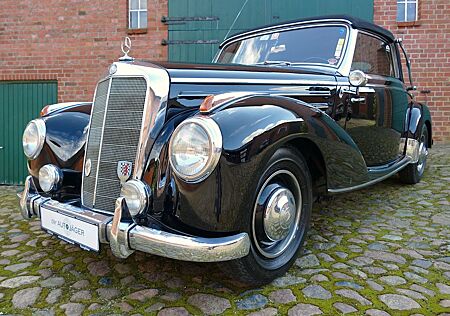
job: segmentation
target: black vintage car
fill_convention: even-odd
[[[428,150],[432,143],[431,117],[427,106],[414,101],[409,62],[401,42],[388,31],[371,23],[345,16],[330,16],[273,25],[235,35],[223,42],[212,65],[138,62],[127,55],[110,66],[109,71],[98,83],[93,103],[53,105],[43,109],[40,118],[31,121],[24,132],[23,143],[30,174],[19,200],[24,218],[40,217],[43,229],[85,249],[99,251],[101,244],[109,244],[114,255],[125,258],[137,251],[188,261],[215,262],[241,280],[250,284],[266,283],[286,272],[296,258],[307,232],[313,202],[321,195],[342,193],[362,188],[397,174],[402,182],[412,184],[419,182],[424,172]]]

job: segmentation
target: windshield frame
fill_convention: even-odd
[[[314,23],[295,25],[281,25],[281,27],[264,29],[256,33],[244,34],[235,38],[231,37],[229,41],[227,40],[217,53],[212,62],[218,64],[218,60],[224,50],[234,43],[243,41],[249,39],[270,34],[296,30],[300,29],[333,26],[346,27],[346,33],[344,45],[342,52],[341,57],[336,65],[332,65],[323,63],[307,63],[303,62],[299,63],[290,63],[290,65],[275,65],[271,64],[267,65],[246,64],[247,66],[280,67],[323,67],[335,69],[340,69],[347,58],[347,53],[350,45],[352,29],[350,28],[349,24],[344,21],[329,21],[331,22],[319,23]],[[234,63],[234,65],[244,65],[240,64]]]

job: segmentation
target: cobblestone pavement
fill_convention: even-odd
[[[15,188],[0,188],[0,313],[45,315],[62,314],[74,315],[85,314],[137,314],[182,315],[194,314],[311,315],[321,314],[330,315],[344,314],[365,315],[445,315],[450,309],[450,146],[441,146],[432,150],[425,178],[416,186],[403,186],[394,178],[368,189],[343,195],[315,206],[311,231],[304,252],[287,275],[262,288],[248,290],[233,283],[220,273],[215,265],[186,263],[142,254],[135,254],[126,260],[115,259],[107,249],[98,254],[90,253],[65,243],[42,232],[38,221],[24,221],[20,217],[15,196]]]

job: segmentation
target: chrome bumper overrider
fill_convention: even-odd
[[[214,262],[231,260],[246,256],[249,252],[250,244],[248,234],[242,233],[236,235],[218,238],[189,237],[175,234],[122,221],[123,208],[126,207],[124,198],[118,198],[116,202],[115,211],[113,216],[98,213],[87,209],[45,198],[38,194],[34,186],[32,177],[28,175],[23,192],[19,193],[21,215],[26,219],[30,219],[35,216],[40,217],[40,209],[43,204],[53,211],[99,226],[99,239],[101,243],[109,244],[114,255],[121,258],[125,258],[132,254],[135,250],[147,253],[180,260],[202,262]]]

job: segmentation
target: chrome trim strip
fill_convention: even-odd
[[[92,117],[94,109],[95,99],[97,94],[98,84],[102,81],[107,80],[105,79],[101,80],[99,80],[97,84],[95,89],[93,101],[91,107],[91,111],[89,119],[88,130],[85,143],[84,149],[84,153],[82,171],[81,191],[81,204],[84,205],[83,195],[84,189],[85,168],[84,168],[86,160],[88,146],[90,131],[91,127]]]
[[[152,103],[150,99],[150,92],[151,88],[149,80],[146,76],[138,76],[145,79],[147,87],[146,89],[146,93],[142,115],[140,134],[137,146],[138,146],[134,163],[133,174],[133,179],[139,179],[142,177],[143,173],[145,154],[145,150],[149,136],[149,133],[154,125],[151,124],[152,116],[158,114],[152,111],[154,110],[151,105]]]
[[[211,94],[199,92],[180,92],[177,97],[180,98],[204,98],[210,95],[212,95]]]
[[[331,106],[327,103],[325,102],[321,102],[317,103],[308,103],[312,106],[321,110],[326,110]]]
[[[204,262],[214,262],[232,260],[246,256],[250,250],[250,240],[247,233],[241,233],[230,236],[215,238],[192,237],[180,235],[121,221],[126,204],[123,198],[117,199],[115,212],[114,216],[100,214],[87,209],[41,197],[37,192],[32,182],[32,177],[28,176],[26,180],[25,190],[18,195],[25,206],[24,214],[26,219],[30,213],[40,217],[40,207],[43,206],[59,213],[99,226],[99,241],[104,244],[109,243],[114,254],[124,258],[136,250],[169,258],[187,261]],[[33,213],[33,207],[39,211]]]
[[[106,119],[108,106],[112,82],[112,78],[109,78],[109,83],[105,106],[104,115],[102,126],[101,137],[100,139],[99,150],[97,165],[97,168],[95,176],[96,176],[93,195],[93,207],[95,207],[96,198],[98,181],[98,174],[100,166],[100,161],[103,143],[103,139],[105,126]],[[83,164],[83,168],[84,170],[84,166]],[[86,158],[86,153],[85,156]]]
[[[390,172],[384,175],[377,178],[371,180],[365,183],[350,187],[337,189],[333,189],[329,188],[328,191],[330,193],[342,193],[356,190],[361,189],[379,182],[384,180],[395,174],[405,167],[410,163],[411,163],[411,159],[409,157],[405,157],[399,162],[399,166]]]
[[[189,77],[183,78],[180,77],[176,78],[172,78],[171,81],[173,83],[211,83],[218,84],[222,83],[231,84],[255,84],[278,85],[306,85],[306,84],[315,86],[322,85],[327,85],[335,87],[337,82],[333,81],[321,81],[301,80],[279,79],[274,80],[268,79],[252,79],[230,78],[187,78]]]

